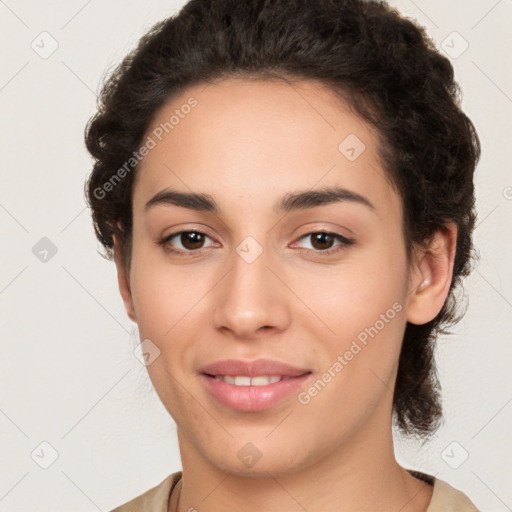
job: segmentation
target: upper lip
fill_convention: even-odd
[[[303,368],[295,367],[283,362],[263,358],[251,361],[231,359],[222,360],[206,365],[200,369],[200,373],[216,376],[247,376],[251,377],[260,376],[282,376],[297,377],[312,372],[307,368]]]

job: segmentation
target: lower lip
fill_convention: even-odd
[[[200,374],[200,377],[212,395],[223,405],[231,409],[246,412],[255,412],[269,409],[294,392],[312,375],[309,373],[299,377],[295,377],[267,385],[261,386],[239,386],[228,383],[222,380],[218,380],[205,374]]]

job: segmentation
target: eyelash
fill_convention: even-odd
[[[338,246],[323,251],[321,250],[299,248],[299,250],[322,255],[332,255],[354,244],[355,241],[333,232],[320,230],[307,233],[301,236],[298,240],[317,234],[324,234],[333,236],[341,242]],[[210,238],[207,234],[199,230],[184,230],[175,232],[158,241],[157,244],[163,247],[168,252],[174,253],[179,256],[184,256],[191,255],[195,253],[201,253],[204,248],[200,248],[195,250],[188,250],[184,251],[173,248],[169,245],[170,240],[177,236],[187,233],[195,233]]]

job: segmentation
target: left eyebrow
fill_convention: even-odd
[[[308,209],[338,202],[351,202],[361,204],[374,211],[375,207],[366,197],[345,188],[336,187],[325,187],[320,189],[304,190],[286,194],[274,207],[274,212],[278,215],[295,210],[304,209]],[[207,194],[197,193],[181,192],[171,188],[167,188],[159,192],[146,203],[145,208],[146,211],[154,206],[162,204],[171,204],[180,207],[198,211],[205,211],[217,214],[220,214],[220,209],[213,197]]]
[[[325,187],[321,189],[314,189],[286,194],[280,202],[275,206],[274,210],[276,214],[287,213],[293,210],[302,209],[307,209],[338,202],[351,202],[360,204],[365,206],[372,210],[376,210],[374,206],[366,197],[345,188],[335,186],[333,187]]]

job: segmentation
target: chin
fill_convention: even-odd
[[[298,456],[301,450],[296,447],[281,444],[272,445],[268,441],[260,443],[249,441],[245,443],[235,442],[233,447],[220,443],[221,453],[208,453],[207,457],[212,465],[216,467],[221,471],[242,477],[253,478],[268,478],[269,474],[273,476],[288,476],[304,469],[314,462],[307,457],[299,460]],[[228,453],[233,453],[233,457],[226,458]]]

